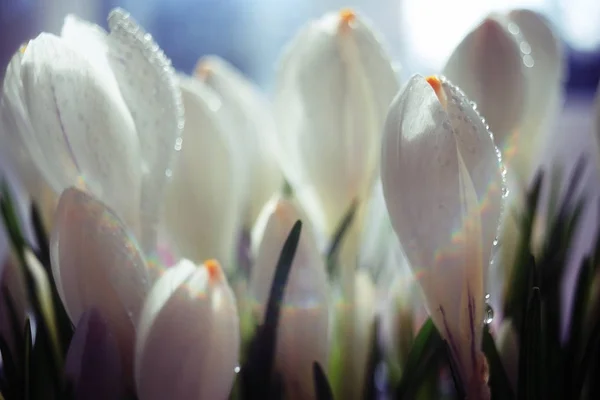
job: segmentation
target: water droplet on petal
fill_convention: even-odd
[[[487,303],[485,304],[486,308],[484,314],[484,323],[487,325],[491,324],[493,322],[494,314],[493,308]],[[486,296],[486,300],[489,296],[489,295],[488,293]]]

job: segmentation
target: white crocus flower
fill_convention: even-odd
[[[337,13],[330,13],[304,27],[291,43],[283,58],[278,72],[274,107],[282,167],[294,190],[318,230],[331,237],[353,200],[364,201],[368,196],[377,175],[382,126],[390,103],[398,89],[398,81],[390,60],[376,34],[364,20],[351,11],[345,10]]]
[[[430,315],[440,333],[448,342],[453,356],[458,366],[461,380],[469,394],[476,398],[489,393],[480,372],[485,358],[480,352],[484,307],[484,275],[487,270],[501,212],[503,180],[496,147],[488,129],[463,92],[442,78],[431,77],[427,79],[417,75],[412,77],[393,102],[386,121],[382,155],[382,181],[387,206],[393,225],[414,273],[418,274]]]
[[[70,187],[61,195],[55,216],[53,229],[50,239],[50,245],[52,272],[60,297],[72,322],[76,325],[84,312],[95,307],[106,321],[111,332],[115,335],[121,357],[126,382],[132,387],[135,327],[150,285],[150,278],[144,257],[135,240],[115,213],[100,202],[85,192]]]
[[[258,322],[263,322],[265,308],[274,276],[275,270],[283,245],[296,221],[302,220],[303,226],[284,295],[278,327],[276,349],[276,367],[282,376],[286,391],[292,398],[305,399],[314,398],[314,390],[312,366],[316,360],[324,369],[327,364],[329,344],[329,333],[328,287],[324,261],[318,250],[316,241],[309,223],[295,204],[289,200],[276,197],[266,204],[257,221],[253,234],[255,261],[250,280],[250,294],[256,306]]]
[[[525,76],[523,58],[526,54],[519,48],[519,43],[508,29],[507,23],[500,22],[500,15],[494,17],[488,17],[464,38],[454,51],[441,73],[465,92],[470,100],[474,101],[478,110],[483,117],[493,133],[497,144],[500,149],[521,122],[525,100]]]
[[[203,81],[217,93],[222,103],[224,118],[232,131],[236,142],[243,148],[244,194],[244,228],[250,229],[264,206],[273,195],[283,187],[283,177],[275,155],[275,150],[272,145],[272,139],[275,127],[273,118],[271,114],[271,106],[257,87],[226,61],[216,56],[210,56],[201,59],[196,67],[195,76]]]
[[[165,199],[163,221],[166,232],[176,253],[199,264],[205,259],[217,258],[228,272],[234,269],[234,257],[241,217],[239,153],[230,131],[224,125],[220,116],[221,102],[212,90],[197,79],[180,75],[179,82],[186,114],[186,123],[184,131],[182,148],[173,170],[171,180],[168,184]]]
[[[149,294],[141,314],[136,340],[135,363],[135,379],[139,400],[165,399],[170,398],[185,400],[206,399],[227,399],[233,384],[240,345],[239,321],[234,295],[217,260],[209,260],[198,266],[184,258],[176,265],[170,268],[157,280]]]
[[[542,15],[533,11],[520,9],[509,12],[506,22],[509,30],[515,37],[523,54],[526,78],[526,98],[522,123],[502,150],[507,168],[511,167],[522,182],[528,182],[544,148],[544,144],[549,138],[552,131],[552,127],[563,105],[563,86],[566,70],[564,53],[561,42],[551,25]]]
[[[173,80],[174,75],[169,62],[152,39],[122,10],[116,9],[109,16],[110,33],[72,16],[66,17],[61,38],[44,32],[23,47],[13,57],[4,80],[2,102],[2,121],[7,142],[19,153],[16,165],[35,201],[44,205],[43,191],[46,184],[58,195],[66,188],[75,185],[92,193],[112,208],[139,237],[146,250],[154,250],[156,224],[167,171],[183,126],[183,118],[179,91]]]

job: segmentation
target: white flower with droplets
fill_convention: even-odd
[[[23,47],[13,56],[4,81],[2,101],[2,123],[9,128],[3,130],[10,144],[20,152],[20,161],[16,163],[25,182],[29,182],[34,200],[42,203],[39,178],[57,194],[73,184],[89,191],[113,208],[139,236],[145,250],[154,251],[156,236],[155,231],[167,172],[183,127],[181,100],[170,63],[154,42],[122,9],[115,9],[108,17],[110,32],[71,16],[66,17],[61,37],[43,33]],[[27,159],[36,167],[21,168]]]
[[[217,260],[209,260],[198,266],[188,260],[183,259],[176,265],[170,268],[157,280],[149,294],[140,317],[136,340],[135,363],[135,378],[138,396],[142,400],[160,400],[170,398],[185,400],[206,399],[226,399],[230,394],[239,360],[240,338],[239,322],[234,295]]]
[[[382,154],[382,179],[386,204],[395,230],[411,266],[422,288],[431,317],[437,328],[450,345],[451,352],[458,366],[461,379],[468,393],[477,398],[488,391],[481,373],[485,360],[480,351],[484,310],[484,275],[487,270],[502,208],[502,188],[504,184],[497,152],[491,135],[480,117],[462,91],[444,79],[433,77],[426,79],[417,75],[412,77],[393,102],[386,121]]]
[[[292,41],[283,58],[278,73],[274,107],[282,167],[294,190],[318,230],[331,237],[354,200],[364,201],[368,196],[377,175],[382,126],[389,105],[398,88],[398,81],[390,59],[372,28],[360,17],[349,9],[336,13],[329,13],[305,26]]]
[[[226,61],[216,56],[201,58],[196,67],[195,76],[216,92],[222,103],[224,120],[232,131],[235,141],[242,149],[244,179],[242,179],[244,187],[244,224],[246,229],[250,229],[264,206],[273,195],[283,187],[283,177],[275,155],[275,150],[271,143],[275,127],[270,105],[257,87]]]

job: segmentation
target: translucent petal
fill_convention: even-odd
[[[386,202],[392,223],[417,279],[422,287],[431,316],[441,334],[454,346],[453,352],[465,374],[463,378],[468,382],[474,369],[470,356],[473,348],[479,350],[484,299],[483,294],[483,275],[486,270],[493,239],[486,242],[483,200],[488,196],[491,204],[497,205],[491,214],[495,215],[495,229],[497,229],[502,194],[500,190],[490,195],[487,189],[490,182],[501,183],[500,168],[489,133],[462,93],[445,81],[437,81],[436,91],[423,77],[414,76],[392,104],[385,127],[382,160],[382,180]],[[475,175],[476,170],[488,171],[481,176]]]
[[[125,220],[130,228],[136,230],[138,223],[137,218],[140,193],[140,175],[138,145],[134,124],[116,86],[103,80],[104,74],[96,73],[96,68],[84,57],[80,55],[59,38],[49,34],[42,34],[28,44],[23,57],[21,73],[26,103],[33,130],[23,129],[21,133],[34,161],[57,193],[74,184],[88,189],[112,208]]]
[[[117,340],[125,373],[131,384],[133,371],[133,348],[135,331],[134,327],[139,317],[144,300],[149,289],[148,271],[142,254],[135,240],[114,212],[85,192],[70,188],[61,194],[50,242],[52,272],[63,303],[73,323],[77,324],[83,312],[92,307],[98,310],[107,323]]]
[[[224,60],[216,56],[201,58],[194,73],[218,94],[222,102],[224,117],[233,131],[233,136],[241,148],[241,157],[245,158],[244,167],[245,205],[245,227],[250,229],[263,207],[272,196],[283,187],[283,177],[275,155],[276,148],[271,144],[276,133],[270,105],[260,92],[258,88],[231,65]]]
[[[210,258],[217,258],[227,271],[231,271],[234,267],[233,255],[235,250],[242,211],[239,199],[239,179],[235,145],[231,136],[231,132],[224,127],[218,114],[221,106],[219,99],[211,90],[195,79],[181,76],[180,82],[186,113],[186,124],[181,154],[177,159],[172,178],[167,187],[164,208],[164,226],[174,248],[181,256],[198,263]]]
[[[452,54],[442,72],[446,77],[465,92],[469,98],[477,104],[477,109],[489,125],[500,148],[508,137],[521,121],[525,99],[525,78],[519,44],[508,30],[496,20],[492,18],[487,18],[464,38]]]
[[[145,32],[124,10],[116,9],[111,12],[108,19],[110,29],[109,42],[109,62],[118,83],[122,95],[131,113],[137,130],[141,152],[142,190],[140,211],[142,228],[140,240],[145,250],[152,251],[156,246],[156,231],[159,218],[159,209],[163,199],[167,176],[170,172],[177,151],[181,148],[184,123],[183,109],[181,95],[170,60],[165,55],[149,34]]]
[[[213,261],[208,261],[198,268],[186,259],[164,273],[153,287],[142,313],[141,321],[136,343],[136,382],[138,395],[145,399],[226,399],[232,386],[235,375],[234,369],[238,366],[238,354],[240,345],[238,316],[234,296],[219,266]]]
[[[510,152],[514,153],[513,157],[506,160],[508,165],[518,174],[520,179],[527,182],[532,172],[532,168],[541,156],[540,149],[551,133],[553,124],[562,107],[564,98],[563,86],[566,68],[565,58],[561,43],[547,20],[538,13],[528,10],[514,10],[508,14],[508,23],[519,43],[522,51],[527,50],[523,57],[527,79],[526,84],[526,102],[524,106],[524,120],[508,145]]]
[[[305,26],[298,34],[285,53],[278,72],[275,105],[275,114],[278,130],[282,168],[294,187],[296,194],[319,229],[331,235],[354,199],[359,196],[361,201],[368,196],[378,168],[379,149],[382,125],[390,102],[398,88],[397,78],[390,60],[373,30],[359,16],[345,17],[343,13],[331,13]]]

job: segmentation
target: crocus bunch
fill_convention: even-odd
[[[116,8],[108,17],[109,31],[68,15],[60,36],[44,32],[17,51],[7,68],[0,105],[2,144],[32,202],[36,246],[25,239],[7,190],[0,204],[13,251],[3,271],[0,310],[0,351],[4,362],[0,390],[3,398],[54,398],[225,399],[229,398],[344,399],[375,398],[379,392],[396,392],[398,398],[413,398],[423,386],[432,398],[453,394],[469,399],[524,398],[537,390],[527,362],[533,357],[527,341],[533,328],[521,320],[535,320],[537,280],[518,279],[508,295],[499,354],[490,333],[488,271],[501,232],[519,224],[501,224],[512,170],[518,180],[530,179],[533,149],[543,142],[546,121],[561,97],[562,55],[551,29],[538,14],[522,10],[489,16],[458,45],[439,77],[414,75],[403,85],[380,36],[367,20],[350,10],[334,11],[306,24],[286,48],[278,68],[272,106],[257,87],[226,61],[212,55],[200,59],[192,75],[176,72],[153,39],[124,11]],[[534,206],[519,191],[514,202],[532,218],[517,228],[524,244],[530,237]],[[520,271],[528,243],[504,259],[503,270]],[[516,364],[520,374],[503,366]],[[452,376],[452,389],[443,384]]]

